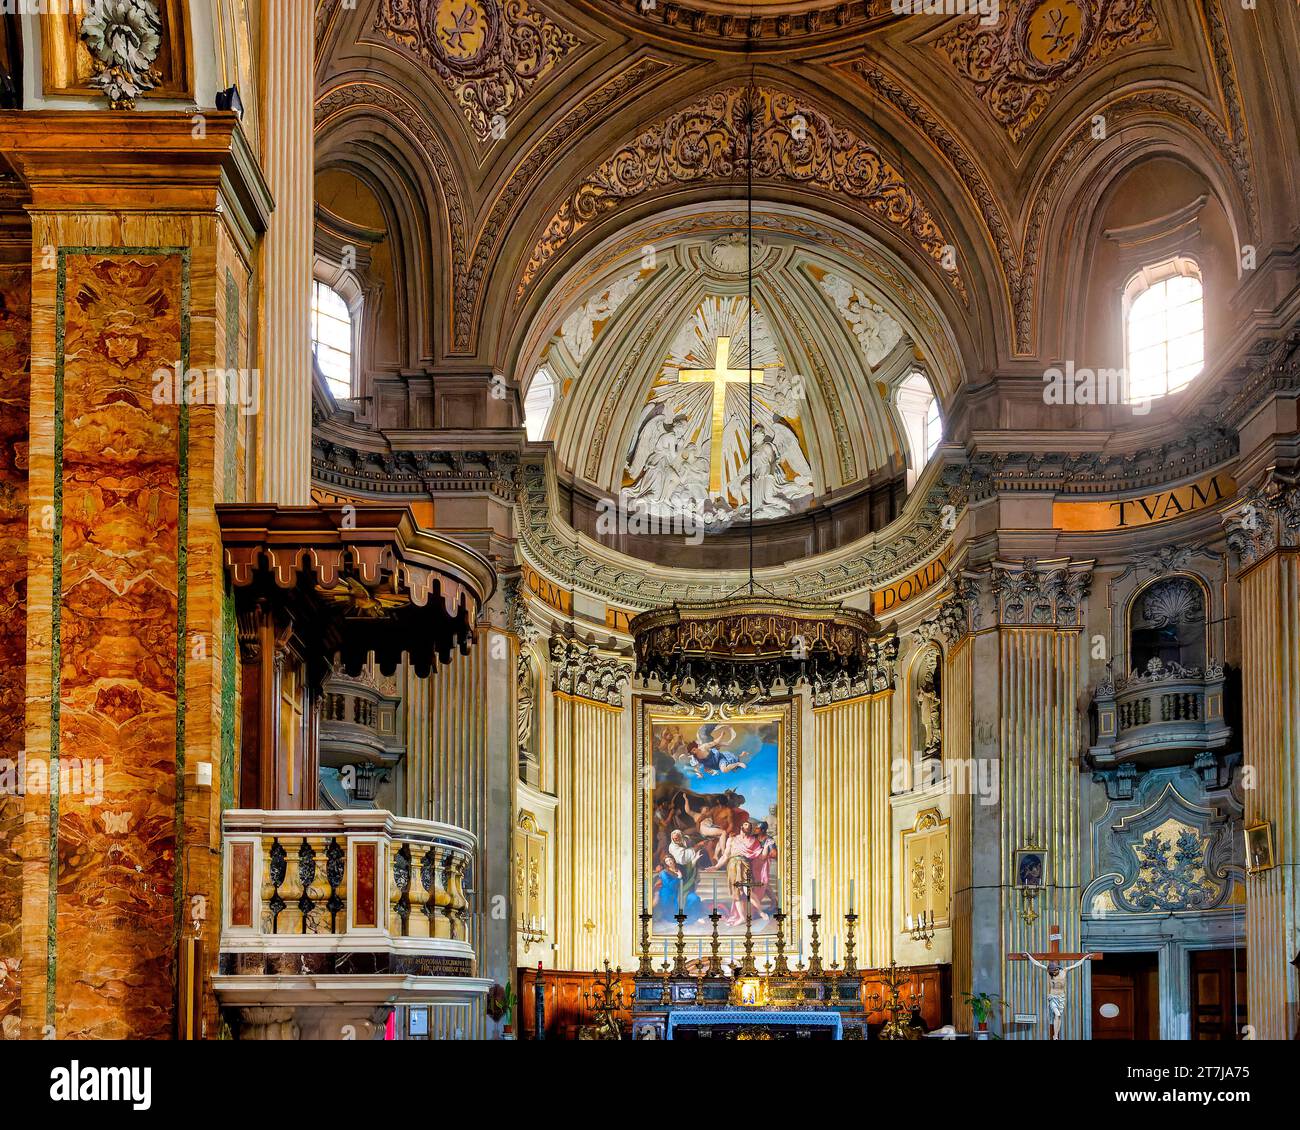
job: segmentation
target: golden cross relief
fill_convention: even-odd
[[[715,362],[711,369],[680,369],[678,380],[682,383],[698,383],[711,382],[713,391],[711,425],[712,431],[709,488],[712,494],[720,494],[722,487],[722,441],[725,410],[725,397],[727,385],[735,383],[748,383],[750,379],[756,384],[763,384],[764,369],[730,369],[730,359],[731,337],[717,337],[714,354]]]

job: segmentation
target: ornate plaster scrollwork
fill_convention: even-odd
[[[1077,627],[1081,619],[1081,604],[1086,597],[1092,581],[1091,562],[1050,562],[1045,568],[1040,566],[1037,558],[1027,556],[1020,565],[1002,562],[994,562],[991,589],[996,601],[1000,623],[1005,626]]]
[[[448,88],[479,142],[500,138],[500,124],[542,79],[580,44],[576,36],[524,0],[383,0],[375,19],[375,30],[390,41],[400,44],[427,64]]]
[[[917,626],[916,634],[923,642],[942,641],[945,646],[951,647],[970,632],[976,598],[976,587],[972,580],[959,576],[950,579],[950,595],[927,617]]]
[[[595,647],[570,637],[553,635],[550,640],[550,652],[553,686],[556,691],[619,707],[623,702],[624,692],[631,680],[631,665],[598,654]]]
[[[162,44],[162,28],[158,10],[152,0],[91,0],[81,26],[80,36],[90,54],[95,70],[88,83],[104,92],[113,109],[132,109],[141,94],[162,84],[162,75],[151,66],[158,58]]]
[[[1054,93],[1071,80],[1117,52],[1159,39],[1160,29],[1150,0],[1042,0],[1017,4],[1009,16],[990,29],[974,19],[954,22],[952,30],[934,42],[935,47],[1013,140],[1019,142],[1050,104]]]
[[[604,214],[649,191],[694,182],[733,178],[746,159],[750,130],[753,135],[753,173],[757,180],[788,182],[850,198],[898,229],[939,267],[963,302],[970,300],[962,273],[944,268],[949,242],[928,207],[895,167],[872,144],[803,99],[775,88],[735,86],[712,92],[666,118],[641,130],[635,140],[613,154],[582,180],[555,212],[535,245],[515,294],[519,302],[545,267],[558,256],[578,232]]]

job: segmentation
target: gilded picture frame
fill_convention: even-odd
[[[689,940],[686,957],[709,956],[711,925],[706,916],[715,907],[723,917],[718,929],[725,961],[734,942],[738,954],[745,923],[739,916],[730,868],[718,867],[712,856],[719,854],[704,831],[711,820],[700,802],[701,795],[718,797],[730,789],[738,826],[730,835],[744,835],[738,824],[751,822],[751,840],[737,839],[742,845],[766,837],[776,844],[765,869],[757,860],[750,870],[761,888],[753,896],[763,913],[749,905],[752,934],[761,949],[777,930],[771,915],[777,905],[790,912],[790,894],[800,890],[801,705],[797,699],[724,719],[706,719],[655,699],[634,698],[635,837],[634,842],[634,938],[640,938],[642,908],[648,901],[653,915],[650,932],[652,953],[661,954],[664,943],[676,940],[675,895],[685,884],[675,881],[667,892],[662,880],[674,878],[654,858],[667,853],[672,829],[683,831],[678,854],[697,852],[695,894],[683,932]],[[707,746],[719,737],[736,758],[751,754],[745,769],[731,772],[719,765],[673,775],[665,770],[686,760],[672,761],[663,749],[669,731],[676,729],[691,744]],[[763,775],[770,739],[775,741],[777,767],[770,777]],[[796,939],[788,934],[787,943],[797,945]],[[757,825],[767,823],[766,834]]]
[[[1276,866],[1274,851],[1272,823],[1267,821],[1256,821],[1244,826],[1246,871],[1250,874],[1259,874],[1270,870]]]

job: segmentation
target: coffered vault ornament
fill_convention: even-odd
[[[461,108],[478,141],[497,140],[505,119],[541,80],[580,43],[575,36],[525,0],[382,0],[374,25],[377,32],[416,55],[437,73]]]

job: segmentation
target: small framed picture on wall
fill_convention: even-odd
[[[1275,866],[1272,823],[1265,821],[1259,821],[1246,825],[1244,831],[1245,839],[1246,868],[1248,873],[1255,874],[1270,870]]]
[[[1044,848],[1023,848],[1016,851],[1014,857],[1015,886],[1020,889],[1040,890],[1048,884],[1046,878],[1048,854]]]

